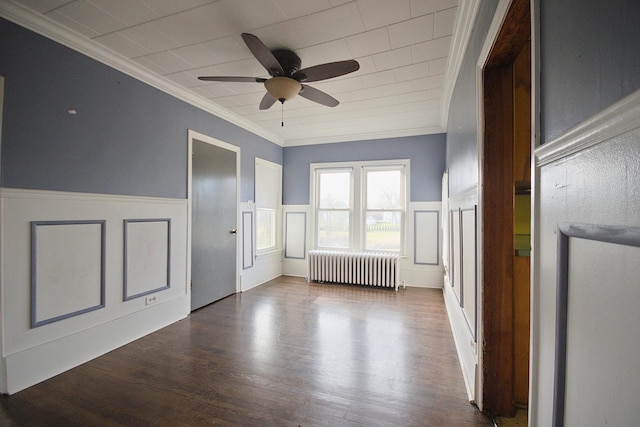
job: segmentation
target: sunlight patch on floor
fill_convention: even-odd
[[[511,418],[502,417],[498,417],[496,421],[496,427],[528,427],[528,413],[526,409],[519,409],[516,414],[515,417]]]

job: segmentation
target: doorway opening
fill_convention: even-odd
[[[530,238],[531,174],[531,17],[529,0],[513,0],[509,6],[482,71],[482,78],[484,130],[481,148],[482,248],[482,320],[483,334],[482,359],[482,408],[489,416],[513,416],[518,408],[527,406],[529,394],[529,352]]]

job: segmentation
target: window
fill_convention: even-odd
[[[403,252],[406,193],[406,177],[409,165],[408,159],[397,161],[358,162],[347,164],[311,164],[314,222],[314,231],[315,247],[333,249]]]
[[[364,209],[366,221],[365,228],[365,250],[386,250],[398,251],[401,246],[401,237],[404,197],[402,197],[402,171],[398,169],[384,170],[369,170],[365,169],[366,197]]]
[[[334,248],[349,248],[350,241],[351,193],[351,171],[329,170],[318,172],[318,198],[317,221],[317,243],[319,247]]]
[[[281,198],[281,165],[276,164],[262,159],[256,158],[255,167],[255,206],[256,212],[255,235],[256,251],[258,254],[277,249],[279,245],[278,239],[279,233]]]

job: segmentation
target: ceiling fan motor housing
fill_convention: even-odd
[[[277,49],[272,51],[271,51],[273,55],[281,65],[285,73],[284,77],[289,77],[291,76],[301,69],[301,59],[293,52],[289,50],[283,49]]]

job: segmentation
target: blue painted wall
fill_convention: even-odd
[[[441,201],[441,183],[445,162],[445,151],[446,139],[444,134],[435,134],[409,137],[302,146],[284,147],[283,166],[283,204],[309,204],[310,178],[310,163],[368,160],[411,159],[410,201]]]
[[[5,79],[1,183],[3,187],[143,196],[187,198],[187,130],[191,129],[241,147],[241,200],[254,199],[254,160],[257,156],[282,165],[282,151],[281,147],[72,50],[0,18],[0,73]],[[77,115],[68,115],[68,109],[77,109]]]
[[[540,44],[541,48],[541,112],[542,142],[550,141],[619,100],[640,88],[640,0],[612,0],[608,1],[592,0],[540,0],[541,24]]]
[[[572,128],[612,104],[640,88],[640,3],[636,0],[616,0],[604,2],[597,0],[540,0],[540,79],[541,143],[547,142],[562,135]],[[455,195],[477,183],[478,175],[478,160],[476,65],[497,5],[497,0],[486,0],[481,3],[472,34],[454,90],[450,107],[447,130],[447,167],[450,173],[450,195]]]
[[[476,67],[481,50],[497,6],[498,0],[487,0],[481,2],[470,41],[464,56],[459,75],[452,95],[447,126],[447,167],[449,171],[449,181],[450,195],[454,196],[478,183],[478,150],[476,84]]]

